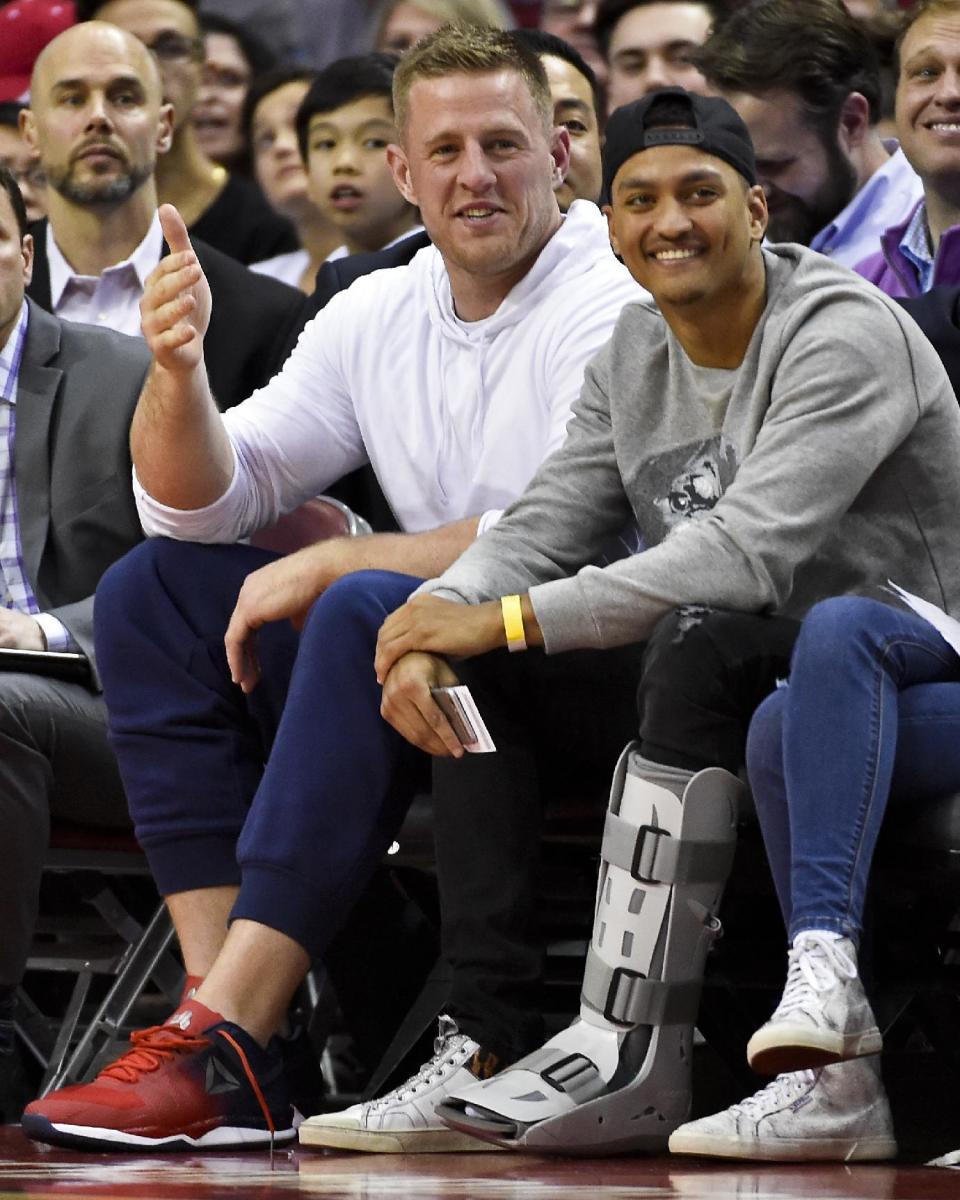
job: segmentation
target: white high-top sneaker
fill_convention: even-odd
[[[491,1151],[501,1148],[448,1128],[435,1116],[435,1109],[453,1089],[475,1083],[487,1073],[487,1063],[473,1060],[485,1058],[479,1044],[460,1032],[450,1016],[439,1017],[439,1031],[434,1043],[434,1056],[413,1076],[393,1091],[375,1100],[354,1105],[340,1112],[318,1115],[305,1120],[299,1127],[300,1141],[303,1145],[384,1153]]]
[[[842,1161],[890,1159],[897,1153],[890,1110],[880,1077],[878,1056],[778,1076],[757,1093],[723,1111],[680,1126],[669,1136],[669,1151],[678,1154],[780,1161]]]
[[[748,1044],[747,1055],[750,1066],[760,1074],[776,1074],[821,1066],[857,1057],[880,1053],[882,1038],[858,974],[855,948],[850,940],[826,932],[808,931],[797,935],[789,952],[787,981],[781,1001],[771,1018],[755,1033]]]

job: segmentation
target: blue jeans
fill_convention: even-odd
[[[861,929],[867,878],[888,801],[922,803],[960,787],[960,658],[930,625],[913,614],[867,599],[847,597],[822,601],[807,614],[794,650],[789,681],[770,696],[756,712],[748,735],[747,769],[789,939],[805,929],[830,929],[857,940]]]

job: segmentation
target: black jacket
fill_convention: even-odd
[[[270,278],[253,273],[236,261],[198,239],[191,239],[200,264],[209,282],[213,300],[210,324],[204,343],[205,360],[212,391],[219,407],[225,409],[241,401],[273,376],[278,357],[277,347],[286,344],[292,323],[297,322],[303,302],[303,295],[297,290]],[[27,293],[41,308],[51,311],[50,275],[46,251],[46,220],[31,225],[35,247],[33,277]]]
[[[955,392],[960,400],[960,313],[957,308],[960,301],[960,286],[939,286],[918,297],[898,298],[899,302],[918,324],[937,351],[949,376]]]

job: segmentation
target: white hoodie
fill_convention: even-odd
[[[146,534],[210,542],[231,542],[271,523],[369,459],[402,529],[413,533],[482,513],[481,533],[523,489],[543,459],[562,442],[572,403],[579,393],[585,366],[610,335],[623,305],[646,296],[610,251],[605,221],[594,204],[576,202],[533,266],[489,318],[467,324],[456,317],[447,273],[435,246],[420,251],[408,266],[373,272],[339,294],[307,325],[280,375],[222,417],[235,452],[235,471],[228,491],[208,508],[183,512],[160,505],[134,480],[138,505]]]

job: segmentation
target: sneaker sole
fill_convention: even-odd
[[[808,1028],[780,1025],[767,1030],[761,1029],[751,1037],[747,1047],[747,1059],[751,1068],[760,1074],[773,1076],[805,1069],[812,1069],[856,1058],[879,1054],[882,1048],[882,1036],[876,1028],[857,1034],[846,1035],[812,1031]]]
[[[299,1127],[299,1140],[302,1145],[322,1148],[351,1150],[375,1153],[448,1153],[500,1151],[501,1147],[449,1129],[415,1131],[417,1130],[376,1131],[317,1124],[307,1121]]]
[[[79,1149],[91,1149],[116,1150],[120,1147],[155,1152],[203,1149],[229,1149],[268,1148],[272,1142],[269,1131],[237,1127],[224,1127],[216,1128],[196,1137],[181,1133],[161,1138],[151,1138],[114,1129],[54,1123],[43,1117],[25,1114],[21,1123],[22,1131],[31,1139],[48,1144]],[[272,1141],[275,1146],[288,1143],[297,1136],[294,1128],[275,1131]]]
[[[779,1139],[768,1141],[743,1141],[718,1135],[698,1134],[685,1134],[677,1131],[669,1138],[669,1149],[672,1154],[720,1158],[793,1162],[798,1161],[879,1161],[895,1158],[899,1148],[892,1137],[881,1137],[857,1139]]]

